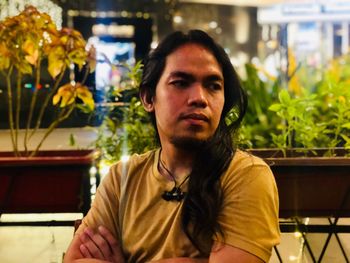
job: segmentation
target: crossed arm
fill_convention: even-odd
[[[101,226],[95,231],[89,228],[86,228],[78,234],[75,235],[70,245],[64,258],[64,263],[126,263],[118,241],[116,239],[105,227]],[[210,257],[201,259],[180,257],[178,258],[173,258],[151,261],[154,263],[262,263],[263,261],[257,257],[249,253],[238,248],[223,244],[214,244],[214,246],[219,245],[219,249],[214,248],[210,255]]]

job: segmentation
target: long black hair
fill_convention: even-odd
[[[144,61],[144,65],[143,74],[140,86],[140,94],[146,94],[146,100],[151,102],[156,93],[156,87],[165,67],[167,56],[173,52],[179,47],[189,43],[199,44],[209,50],[215,57],[221,67],[224,79],[224,91],[225,101],[219,125],[213,136],[204,144],[195,157],[192,168],[189,180],[188,192],[184,201],[182,213],[182,226],[184,231],[196,248],[200,250],[203,254],[209,255],[213,236],[217,234],[223,235],[220,226],[217,221],[218,215],[221,210],[223,201],[222,191],[220,185],[220,178],[227,169],[234,155],[236,148],[233,138],[241,122],[246,110],[247,102],[246,95],[242,88],[238,77],[224,49],[220,46],[206,33],[200,30],[191,30],[186,34],[179,31],[170,34],[152,51]],[[157,130],[154,111],[151,116],[154,125]],[[159,136],[157,131],[158,140]]]

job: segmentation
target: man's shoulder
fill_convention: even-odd
[[[231,166],[237,167],[238,166],[243,168],[257,165],[257,166],[261,165],[264,166],[268,166],[264,160],[248,152],[243,150],[237,149],[233,158],[231,162]]]
[[[110,168],[110,172],[111,178],[116,178],[117,182],[118,181],[122,178],[129,178],[129,179],[134,177],[142,170],[144,173],[147,169],[151,169],[155,159],[156,154],[158,151],[158,149],[154,149],[141,154],[135,153],[130,156],[129,155],[126,159],[125,157],[121,160],[113,164]]]
[[[158,149],[154,149],[140,154],[136,153],[132,154],[129,158],[127,162],[131,165],[136,166],[134,165],[144,164],[144,163],[149,161],[153,161],[157,152],[160,150]]]
[[[260,187],[265,187],[266,183],[270,185],[274,185],[274,177],[270,168],[261,158],[255,156],[248,152],[240,150],[237,150],[227,170],[223,175],[221,179],[224,189],[229,188],[235,189],[235,191],[240,191],[254,188],[250,188],[252,184],[260,184],[259,188]]]
[[[131,155],[126,157],[112,165],[111,169],[115,171],[120,171],[118,172],[126,171],[130,172],[130,170],[134,170],[139,168],[142,167],[146,167],[146,165],[150,165],[151,166],[154,161],[154,159],[159,149],[155,149],[142,153],[135,153]]]

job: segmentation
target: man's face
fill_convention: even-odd
[[[145,106],[146,110],[155,112],[156,123],[162,145],[167,142],[179,146],[187,144],[199,143],[204,141],[211,137],[217,129],[220,119],[224,104],[224,81],[221,68],[216,59],[210,51],[201,45],[195,44],[185,44],[177,49],[166,58],[166,62],[164,70],[156,87],[156,93],[151,103]]]

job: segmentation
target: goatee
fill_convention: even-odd
[[[187,151],[197,151],[204,147],[204,146],[207,142],[207,140],[202,140],[194,138],[182,137],[178,137],[174,136],[176,137],[171,138],[170,142],[176,147]]]

